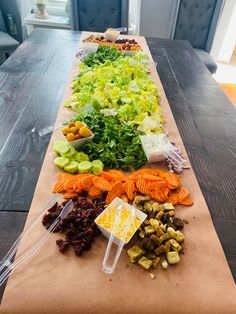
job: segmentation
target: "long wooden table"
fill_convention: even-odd
[[[23,227],[32,198],[46,150],[50,139],[50,135],[40,138],[37,131],[41,129],[54,124],[63,92],[74,57],[80,36],[78,32],[37,29],[0,68],[0,107],[1,111],[0,138],[1,147],[0,152],[0,166],[1,170],[0,185],[1,196],[0,209],[0,257],[3,257]],[[234,167],[236,152],[235,138],[236,130],[236,110],[220,89],[208,71],[198,58],[188,42],[162,39],[146,39],[154,59],[157,63],[157,69],[174,116],[202,191],[207,203],[218,235],[226,255],[231,271],[236,279],[236,254],[235,250],[236,236],[236,213],[235,209],[236,197],[234,192],[236,171]]]

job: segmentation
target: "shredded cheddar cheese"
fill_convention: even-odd
[[[121,210],[116,231],[115,230],[115,235],[119,238],[125,242],[127,242],[134,234],[137,230],[141,224],[141,222],[137,216],[134,219],[132,216],[132,211],[129,209],[123,206]],[[117,207],[107,207],[107,208],[101,216],[97,218],[97,223],[110,232],[111,232],[114,225],[117,211]],[[131,224],[130,225],[126,234],[125,238],[124,239],[124,234],[127,227],[127,224]]]

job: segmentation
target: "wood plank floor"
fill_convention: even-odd
[[[232,103],[236,106],[236,85],[234,84],[227,84],[221,83],[219,84],[221,88]]]

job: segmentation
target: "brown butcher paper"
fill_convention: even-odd
[[[45,313],[50,314],[58,313],[63,314],[69,314],[78,313],[82,314],[103,313],[121,314],[131,313],[144,314],[152,313],[175,313],[188,314],[215,313],[231,314],[236,313],[236,291],[234,282],[221,246],[213,225],[210,214],[192,169],[187,169],[181,175],[182,184],[190,189],[190,195],[194,202],[192,207],[177,206],[176,213],[178,217],[187,219],[190,223],[184,227],[185,240],[184,244],[185,252],[177,266],[170,266],[166,272],[159,266],[157,270],[152,271],[156,278],[151,279],[150,273],[135,265],[131,265],[124,249],[114,275],[105,274],[102,270],[102,262],[107,241],[102,235],[97,238],[91,250],[85,253],[82,257],[78,257],[71,251],[64,255],[60,253],[55,243],[56,239],[61,238],[61,234],[52,234],[44,245],[31,259],[12,274],[8,282],[4,295],[1,308],[1,313],[41,314]],[[51,194],[51,189],[57,178],[59,172],[53,164],[54,155],[53,150],[53,142],[61,136],[56,130],[50,142],[38,182],[27,221],[26,226],[34,219],[41,210]],[[152,75],[160,91],[161,103],[167,122],[165,126],[169,138],[184,149],[183,144],[159,78],[153,64],[152,69]],[[64,108],[63,103],[71,96],[70,82],[78,67],[74,64],[64,95],[56,124],[57,126],[68,117],[73,115],[69,110]],[[34,239],[46,232],[44,228],[40,223],[29,240],[19,248],[19,253],[24,251]],[[141,37],[135,37],[145,51],[149,52],[145,39]]]

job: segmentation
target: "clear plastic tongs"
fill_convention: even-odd
[[[58,200],[58,194],[49,199],[43,210],[40,213],[33,221],[29,226],[29,227],[22,232],[1,262],[0,263],[0,286],[5,282],[10,275],[11,272],[15,270],[23,264],[40,249],[50,235],[50,233],[54,231],[62,219],[66,217],[70,211],[73,205],[72,199],[63,207],[63,208],[60,214],[54,221],[51,226],[47,230],[47,231],[34,242],[31,247],[21,254],[14,260],[14,257],[19,247],[28,237],[30,233],[34,228],[42,219],[46,211],[54,205]]]
[[[126,243],[125,241],[127,233],[129,230],[130,226],[136,217],[136,212],[134,208],[131,209],[131,217],[129,217],[126,221],[121,239],[117,237],[115,239],[115,234],[117,230],[121,216],[121,213],[123,205],[122,204],[117,207],[116,212],[114,224],[112,229],[111,232],[107,246],[102,265],[103,265],[103,270],[105,273],[112,274],[115,270],[118,261],[121,254],[123,248]],[[115,255],[113,261],[111,265],[109,265],[108,260],[110,256],[112,245],[114,242],[117,246],[116,254]],[[118,243],[117,245],[117,241],[118,239]]]
[[[163,154],[169,162],[171,162],[173,166],[177,169],[180,169],[184,168],[187,161],[181,157],[180,152],[180,150],[173,145],[165,135],[162,136],[164,137],[160,137],[160,144],[164,149],[162,150]]]

